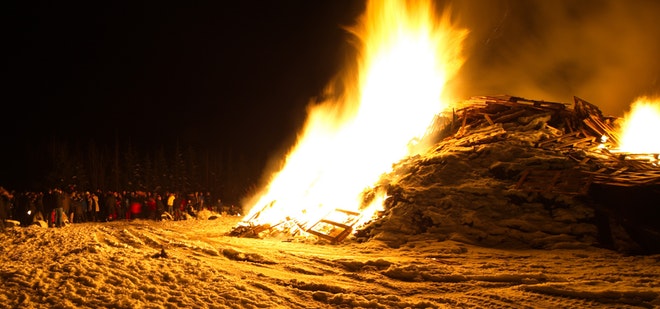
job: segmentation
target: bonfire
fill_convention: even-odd
[[[350,237],[379,237],[401,239],[401,235],[389,237],[376,227],[402,204],[415,204],[414,194],[405,190],[409,170],[420,170],[419,165],[460,153],[469,161],[491,143],[505,143],[498,151],[507,152],[515,150],[538,159],[514,157],[505,162],[494,157],[488,161],[491,176],[508,182],[499,189],[529,193],[566,195],[573,199],[590,197],[604,186],[652,188],[647,190],[656,192],[660,179],[658,159],[658,128],[645,126],[660,123],[658,103],[652,99],[642,97],[628,116],[622,119],[603,115],[597,106],[575,96],[573,103],[551,102],[506,95],[473,97],[466,100],[456,100],[446,86],[459,71],[463,62],[462,44],[469,31],[452,26],[448,16],[435,17],[433,5],[426,0],[402,5],[394,2],[369,2],[364,16],[350,31],[356,39],[359,56],[339,78],[328,86],[327,101],[310,103],[307,121],[296,143],[274,171],[270,171],[262,189],[246,202],[249,212],[230,234],[243,237],[292,236],[312,237],[336,243]],[[420,222],[406,222],[423,228],[406,234],[418,234],[448,222],[431,219],[428,208],[443,202],[434,201],[410,213],[422,213]],[[598,203],[585,202],[592,212],[579,220],[597,221],[600,215],[594,213]],[[598,232],[579,232],[577,237],[603,239],[601,226]],[[485,196],[516,204],[511,196]],[[479,170],[474,162],[469,162],[464,167]],[[635,142],[633,137],[643,137],[647,143]],[[520,144],[535,150],[519,150]]]

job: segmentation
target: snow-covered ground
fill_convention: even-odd
[[[242,218],[223,215],[214,220],[158,221],[144,220],[71,224],[62,228],[10,227],[0,234],[0,308],[347,308],[651,308],[660,306],[660,255],[628,256],[609,250],[587,247],[576,249],[534,250],[495,249],[452,241],[412,240],[395,249],[378,240],[358,242],[352,237],[337,245],[294,238],[243,238],[226,236]]]

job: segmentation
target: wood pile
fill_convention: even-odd
[[[505,148],[491,148],[506,152],[509,146],[535,150],[527,153],[549,154],[549,160],[559,158],[562,163],[559,167],[535,164],[516,163],[515,173],[507,175],[508,180],[513,180],[517,189],[534,192],[546,192],[570,195],[588,195],[594,184],[598,184],[600,190],[604,186],[615,186],[619,188],[643,188],[648,185],[660,186],[660,166],[657,154],[630,154],[615,151],[619,138],[615,129],[616,118],[604,116],[596,106],[575,96],[573,104],[533,100],[512,96],[504,95],[475,97],[457,104],[453,110],[438,115],[426,137],[434,141],[432,152],[438,154],[477,153],[476,148],[489,144],[501,144]],[[247,237],[266,237],[310,235],[317,239],[336,243],[341,242],[354,231],[362,214],[337,208],[316,222],[299,222],[297,218],[287,218],[278,223],[262,225],[255,223],[262,212],[273,205],[266,205],[263,209],[231,231],[230,236]],[[461,160],[469,160],[469,155],[460,155]],[[434,205],[443,202],[427,202]],[[405,160],[398,164],[407,164]]]
[[[633,154],[613,151],[617,146],[619,138],[614,125],[616,118],[604,116],[598,107],[575,96],[573,104],[532,100],[513,96],[503,95],[501,96],[484,96],[474,97],[460,104],[449,117],[451,121],[440,134],[449,137],[440,142],[436,149],[445,148],[467,147],[492,140],[506,138],[506,124],[527,117],[544,116],[549,117],[544,129],[554,135],[535,143],[536,147],[560,152],[578,163],[579,171],[525,171],[520,177],[517,187],[535,191],[550,191],[562,193],[585,194],[592,183],[624,187],[660,184],[660,162],[657,154]]]

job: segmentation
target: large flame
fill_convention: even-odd
[[[619,151],[639,154],[660,153],[660,99],[655,99],[648,97],[639,97],[631,106],[630,111],[625,114],[620,127],[620,132]]]
[[[276,224],[291,218],[304,223],[316,221],[335,209],[367,212],[382,203],[383,195],[373,199],[370,207],[363,205],[362,192],[376,183],[381,175],[390,170],[393,164],[408,155],[411,141],[422,136],[437,114],[447,108],[442,102],[444,85],[455,75],[463,62],[461,50],[467,31],[450,26],[448,13],[436,19],[434,5],[429,1],[372,1],[367,4],[365,13],[351,31],[360,42],[359,55],[354,69],[339,80],[343,86],[340,98],[311,106],[303,132],[299,136],[297,144],[287,156],[282,169],[273,174],[269,184],[253,198],[247,218],[254,224]]]

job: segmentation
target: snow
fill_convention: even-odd
[[[133,221],[74,223],[61,228],[44,228],[36,226],[7,228],[0,236],[0,308],[339,308],[454,308],[459,307],[494,308],[581,308],[588,307],[611,308],[648,308],[660,306],[660,255],[633,256],[594,247],[574,249],[499,249],[473,245],[452,240],[411,240],[396,249],[379,240],[360,242],[354,238],[335,244],[290,238],[240,238],[227,235],[242,218],[233,216],[221,216],[214,220],[154,221],[137,219]]]

